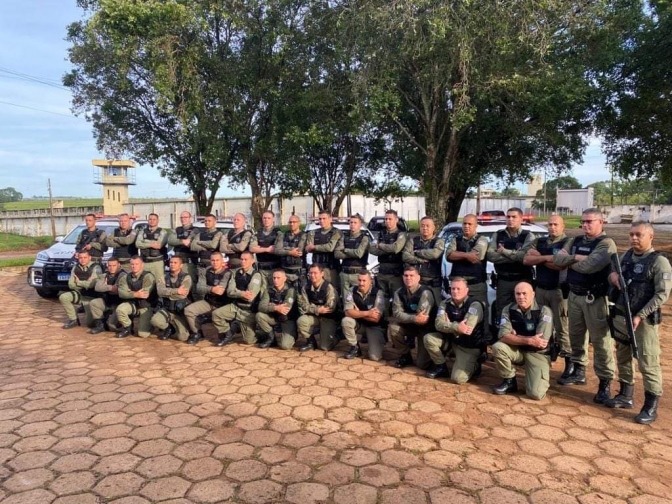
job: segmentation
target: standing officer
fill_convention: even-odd
[[[85,216],[86,228],[78,236],[75,248],[75,256],[82,251],[87,251],[90,255],[92,262],[101,264],[104,252],[107,250],[106,239],[106,232],[96,227],[96,218],[94,214],[90,213]]]
[[[393,364],[399,369],[413,364],[411,349],[416,345],[415,341],[417,338],[417,368],[426,369],[432,362],[424,344],[424,335],[433,330],[433,323],[436,303],[431,289],[420,284],[420,275],[418,269],[414,266],[406,266],[403,275],[403,286],[394,293],[393,312],[394,321],[389,324],[389,332],[394,347],[402,349],[402,356]]]
[[[275,254],[275,243],[280,233],[280,229],[274,225],[275,215],[272,211],[268,210],[262,214],[262,228],[251,238],[249,252],[256,254],[257,267],[262,273],[266,279],[267,284],[272,284],[272,274],[274,270],[280,267],[280,257]]]
[[[556,215],[548,219],[547,227],[549,231],[548,238],[536,238],[524,258],[524,264],[528,266],[536,266],[536,283],[535,298],[537,303],[544,306],[548,306],[552,310],[556,340],[560,342],[561,347],[559,355],[565,359],[565,368],[560,378],[565,379],[573,372],[574,365],[571,359],[571,345],[569,339],[567,308],[567,298],[570,290],[566,281],[567,275],[566,269],[561,269],[554,265],[554,257],[565,245],[569,239],[564,232],[565,227],[563,217]]]
[[[258,311],[255,317],[258,330],[262,335],[259,339],[259,348],[268,348],[276,342],[276,327],[280,329],[281,336],[277,338],[277,344],[284,350],[289,350],[294,346],[297,335],[296,321],[298,317],[296,290],[287,281],[287,277],[283,270],[278,269],[273,272],[271,285],[262,293]]]
[[[463,278],[467,280],[469,295],[481,302],[484,308],[484,321],[487,327],[489,320],[487,289],[486,255],[488,247],[488,239],[477,234],[477,228],[478,224],[476,215],[468,214],[463,218],[462,227],[463,233],[461,238],[456,237],[452,239],[446,250],[446,258],[452,265],[449,278],[451,282],[455,278]],[[450,290],[451,286],[447,286],[446,291]]]
[[[212,311],[212,321],[219,334],[219,340],[216,346],[224,346],[233,341],[234,335],[230,323],[235,320],[239,321],[243,339],[246,344],[251,345],[256,342],[255,325],[255,315],[262,286],[264,282],[261,273],[254,268],[254,258],[251,252],[242,252],[241,257],[241,267],[232,272],[227,288],[226,294],[231,303]]]
[[[506,228],[497,232],[488,246],[487,259],[494,264],[497,276],[496,295],[495,321],[499,320],[499,314],[504,306],[515,302],[514,290],[516,285],[522,281],[530,283],[534,280],[534,273],[532,267],[523,265],[524,257],[534,241],[535,237],[531,232],[522,229],[522,217],[523,213],[520,208],[513,207],[506,211]]]
[[[289,231],[280,234],[276,242],[275,249],[276,255],[280,256],[281,266],[286,274],[288,280],[294,287],[298,294],[301,287],[300,281],[304,276],[306,272],[305,256],[304,252],[307,234],[300,230],[300,219],[296,214],[289,217]]]
[[[193,226],[191,213],[187,211],[183,211],[180,215],[181,226],[179,226],[172,232],[168,232],[167,244],[173,247],[174,254],[182,259],[182,265],[184,272],[188,274],[191,278],[193,286],[197,281],[197,270],[198,254],[191,250],[191,243],[194,237],[198,235],[198,230]],[[163,275],[157,278],[157,283],[165,277]]]
[[[399,230],[397,226],[398,222],[398,213],[394,210],[390,209],[385,212],[385,229],[379,233],[378,243],[371,245],[369,252],[379,258],[379,273],[377,277],[378,284],[390,300],[393,297],[395,292],[403,286],[402,278],[403,272],[403,263],[402,252],[406,244],[407,238],[407,234]]]
[[[86,325],[90,327],[93,323],[93,319],[87,303],[97,295],[94,288],[97,280],[102,274],[100,265],[92,261],[90,253],[88,249],[82,249],[77,255],[77,264],[72,268],[68,284],[70,291],[59,293],[59,300],[65,311],[67,319],[62,329],[71,329],[79,324],[75,305],[83,305],[86,313]]]
[[[361,216],[358,214],[350,217],[349,222],[349,231],[346,231],[340,238],[334,252],[334,258],[342,260],[341,266],[340,281],[342,293],[342,297],[344,300],[354,286],[358,286],[358,275],[362,269],[366,270],[368,265],[370,240],[368,233],[362,232],[363,221]]]
[[[129,274],[130,270],[130,258],[138,253],[135,243],[137,236],[136,231],[132,229],[129,215],[126,213],[118,215],[119,227],[115,229],[112,235],[106,237],[105,244],[109,247],[113,249],[112,256],[118,259],[122,270]]]
[[[201,327],[201,316],[211,314],[214,310],[223,307],[230,301],[226,295],[226,289],[231,276],[231,271],[225,267],[223,255],[219,252],[213,252],[208,260],[210,266],[206,269],[202,270],[196,288],[197,295],[202,299],[191,304],[185,308],[184,315],[190,330],[190,335],[186,342],[193,345],[197,344],[204,336]]]
[[[641,424],[650,424],[656,420],[658,403],[663,391],[662,370],[660,364],[660,341],[658,332],[661,321],[661,307],[668,299],[672,285],[672,268],[667,258],[655,251],[652,246],[654,235],[653,225],[642,222],[633,222],[630,231],[630,249],[620,258],[623,275],[626,281],[638,350],[638,366],[643,378],[645,394],[645,402],[635,421]],[[632,359],[632,351],[625,323],[624,298],[619,292],[612,314],[613,334],[616,341],[617,362],[619,371],[620,391],[615,397],[606,401],[607,407],[633,409],[634,373]],[[620,290],[617,272],[611,272],[610,282]]]
[[[554,264],[559,267],[568,267],[567,278],[570,289],[568,304],[569,332],[574,370],[567,378],[557,381],[562,385],[578,384],[582,385],[586,383],[585,369],[588,364],[588,340],[592,342],[594,353],[594,370],[600,381],[598,392],[593,400],[600,405],[610,398],[610,383],[614,376],[613,342],[609,334],[608,319],[608,278],[611,271],[611,255],[618,252],[614,241],[603,232],[603,216],[598,208],[590,208],[582,213],[582,227],[585,234],[568,241],[562,250],[554,256]]]
[[[403,250],[402,256],[405,266],[413,265],[417,267],[421,276],[421,284],[429,287],[432,291],[437,304],[442,300],[441,289],[442,282],[441,275],[441,270],[442,260],[445,248],[445,240],[436,236],[436,228],[434,220],[430,217],[424,216],[420,222],[420,234],[412,239],[408,239]]]
[[[189,333],[184,315],[184,311],[189,303],[189,296],[192,286],[192,280],[190,275],[184,272],[182,257],[173,255],[169,263],[169,271],[158,281],[156,286],[159,299],[158,309],[151,318],[150,325],[163,332],[158,336],[158,340],[166,340],[175,333],[179,342],[188,340]]]
[[[241,213],[236,213],[233,218],[233,222],[234,228],[223,234],[219,243],[219,251],[227,255],[228,261],[228,269],[235,269],[240,268],[241,264],[240,258],[242,253],[249,250],[250,245],[253,235],[252,231],[246,229],[246,217]]]
[[[118,289],[120,281],[127,273],[121,269],[120,261],[115,257],[111,257],[107,264],[107,270],[103,275],[99,277],[95,284],[95,290],[98,296],[90,301],[89,307],[94,324],[94,327],[90,330],[90,334],[97,334],[105,331],[105,315],[109,312],[106,320],[108,329],[114,331],[118,330],[118,323],[115,312],[116,308],[121,303],[118,293]]]
[[[350,350],[342,357],[349,360],[363,355],[356,336],[362,334],[367,337],[368,345],[368,358],[374,361],[379,361],[382,357],[383,350],[385,345],[385,317],[387,302],[384,292],[375,285],[372,277],[368,270],[362,269],[357,276],[358,285],[352,288],[346,295],[344,305],[345,316],[341,322],[342,329],[346,339],[350,345]]]
[[[145,338],[150,337],[152,310],[158,302],[155,277],[152,273],[144,270],[144,263],[141,257],[135,255],[130,261],[131,273],[124,276],[119,283],[118,295],[123,302],[119,304],[115,311],[117,319],[122,328],[114,337],[119,338],[125,338],[133,333],[133,317],[138,315],[138,336]]]
[[[205,229],[199,230],[190,243],[190,249],[198,254],[198,269],[199,282],[205,273],[206,269],[210,266],[211,257],[214,252],[218,250],[222,234],[216,227],[216,215],[209,214],[204,217],[204,223]],[[235,226],[235,218],[234,223]]]
[[[152,273],[154,279],[163,278],[165,270],[165,261],[167,258],[167,247],[166,247],[168,232],[158,226],[159,218],[157,214],[151,213],[148,217],[148,221],[149,227],[138,233],[136,244],[142,258],[144,265],[144,271]]]
[[[309,283],[303,288],[299,298],[299,317],[297,321],[298,336],[305,338],[306,343],[297,350],[302,352],[318,348],[327,351],[331,350],[337,343],[335,335],[337,327],[336,314],[339,302],[338,290],[325,279],[322,264],[318,262],[311,265],[308,270]],[[318,340],[313,337],[312,332],[319,327]]]
[[[455,360],[451,375],[451,380],[459,385],[465,383],[473,377],[479,376],[481,372],[481,365],[479,359],[488,341],[485,332],[483,303],[469,295],[469,289],[467,280],[457,276],[451,280],[450,288],[451,298],[441,303],[435,321],[435,325],[438,332],[429,333],[424,336],[424,344],[430,357],[434,364],[434,368],[428,371],[426,376],[432,379],[448,375],[448,369],[446,363],[446,355],[451,347],[455,354]]]
[[[539,306],[536,301],[532,285],[526,282],[519,282],[514,290],[516,302],[504,307],[500,323],[499,340],[492,346],[495,368],[504,381],[499,385],[492,388],[494,394],[501,395],[518,392],[515,365],[525,364],[526,395],[535,400],[543,400],[550,385],[549,376],[551,359],[550,355],[552,331],[553,327],[551,309],[546,306]]]
[[[341,237],[341,232],[332,226],[332,217],[330,213],[326,211],[321,211],[318,215],[319,222],[321,229],[308,232],[305,249],[306,253],[312,253],[312,264],[320,264],[322,268],[323,278],[336,289],[340,291],[339,262],[335,257],[334,252]]]

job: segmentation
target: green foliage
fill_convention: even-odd
[[[513,187],[507,187],[500,191],[498,195],[502,197],[519,197],[521,194],[519,190],[517,188]]]
[[[545,188],[538,190],[532,203],[532,207],[536,209],[555,210],[557,207],[557,189],[578,189],[583,188],[581,184],[575,177],[567,175],[550,180],[545,184]],[[545,202],[544,201],[544,194],[546,195]]]
[[[4,252],[41,249],[48,247],[53,244],[53,240],[51,236],[31,237],[8,233],[4,233],[0,232],[0,252]]]
[[[635,205],[640,204],[644,205],[659,204],[672,204],[672,187],[664,184],[657,180],[627,180],[616,178],[613,180],[601,181],[588,185],[594,188],[594,198],[596,206],[626,205],[628,204]]]
[[[23,194],[17,191],[12,187],[7,187],[0,190],[0,204],[4,204],[10,202],[20,202],[23,198]]]

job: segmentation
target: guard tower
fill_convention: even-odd
[[[95,159],[91,161],[94,168],[94,183],[102,185],[103,191],[103,206],[105,215],[116,215],[124,212],[124,204],[127,204],[129,200],[129,185],[136,185],[135,161],[127,160],[115,160]]]

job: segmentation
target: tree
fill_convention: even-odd
[[[507,187],[500,191],[499,196],[511,198],[512,197],[519,197],[521,194],[519,190],[517,188],[513,187]]]
[[[557,189],[578,189],[583,188],[581,184],[575,177],[567,175],[553,179],[545,183],[545,188],[538,190],[532,203],[533,208],[550,211],[554,211],[557,207]]]
[[[7,187],[0,190],[0,203],[3,203],[21,201],[23,198],[23,194],[12,187]]]

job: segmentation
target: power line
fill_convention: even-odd
[[[57,115],[71,118],[76,119],[80,119],[77,117],[72,115],[64,114],[37,108],[17,104],[5,101],[0,100],[0,104],[3,104],[25,109],[42,112]]]
[[[45,78],[14,71],[5,67],[0,67],[0,72],[2,72],[13,75],[21,79],[42,84],[59,89],[66,91],[69,89],[56,81],[52,79]]]

